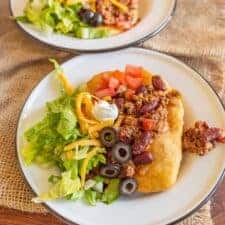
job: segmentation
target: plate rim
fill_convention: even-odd
[[[34,36],[24,29],[22,25],[17,21],[15,22],[20,29],[21,30],[28,36],[32,38],[34,40],[42,43],[48,46],[61,50],[74,53],[74,52],[79,53],[94,53],[109,52],[116,51],[122,49],[128,48],[133,46],[137,46],[150,39],[154,37],[158,34],[165,29],[172,19],[175,14],[177,6],[177,0],[173,0],[173,5],[168,17],[160,24],[160,26],[153,31],[147,34],[141,38],[135,41],[115,47],[101,49],[89,50],[75,48],[71,48],[59,46],[51,43],[46,42],[48,41],[41,40],[37,37]],[[12,8],[12,0],[9,0],[8,3],[9,4],[10,16],[12,17],[14,16]]]
[[[16,130],[15,141],[16,153],[17,163],[19,166],[19,170],[25,182],[31,191],[34,195],[38,195],[37,194],[32,187],[25,175],[23,171],[21,162],[20,160],[18,142],[17,144],[18,137],[18,133],[20,121],[22,117],[21,117],[28,99],[29,99],[33,92],[37,87],[52,71],[49,72],[37,82],[37,83],[30,91],[21,107],[16,124]],[[132,47],[125,50],[140,50],[148,52],[156,53],[160,55],[165,56],[174,60],[182,64],[182,65],[187,67],[195,72],[196,76],[199,76],[200,78],[208,87],[212,91],[225,112],[225,106],[217,93],[214,88],[204,76],[199,72],[191,66],[190,66],[181,60],[174,57],[166,53],[163,53],[159,51],[147,49],[140,47]],[[225,177],[225,166],[216,183],[211,190],[206,196],[206,197],[199,202],[193,209],[183,215],[178,217],[173,221],[166,224],[164,225],[172,225],[177,224],[177,223],[182,221],[193,214],[194,213],[210,200],[211,197],[213,196]],[[45,203],[41,203],[46,209],[56,217],[67,224],[74,225],[78,225],[77,223],[61,215],[55,210],[48,205],[48,204],[44,202]],[[62,65],[73,59],[83,55],[79,55],[71,58],[67,60],[60,64]]]

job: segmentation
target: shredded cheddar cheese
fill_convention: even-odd
[[[58,74],[58,78],[59,80],[62,84],[68,95],[72,95],[74,91],[74,89],[68,80],[63,73],[59,73],[61,74]]]
[[[69,151],[78,147],[79,146],[96,146],[100,147],[101,145],[100,141],[96,139],[81,139],[79,140],[69,144],[64,147],[64,151]]]
[[[107,121],[103,121],[96,125],[89,128],[88,131],[89,134],[91,138],[98,138],[99,136],[99,131],[103,129],[105,127],[112,126],[114,122],[113,120],[105,120]]]
[[[96,154],[100,152],[100,149],[96,147],[94,148],[88,153],[86,158],[83,161],[81,167],[81,186],[83,187],[85,183],[87,168],[89,162],[91,158],[95,156]]]
[[[129,9],[128,8],[125,4],[122,3],[117,0],[110,0],[112,4],[118,8],[125,13],[128,13]]]

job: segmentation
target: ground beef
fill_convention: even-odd
[[[169,130],[169,125],[167,120],[168,116],[168,113],[167,108],[166,108],[162,105],[160,105],[157,109],[150,114],[148,115],[150,119],[154,120],[155,122],[155,126],[154,131],[159,134],[164,133]]]
[[[135,117],[131,116],[126,116],[123,121],[122,124],[123,125],[125,125],[137,127],[139,124],[139,119]]]
[[[212,127],[214,128],[210,128],[207,123],[202,121],[197,121],[199,122],[196,122],[193,128],[190,128],[185,131],[183,137],[183,147],[184,151],[186,151],[199,154],[200,156],[204,155],[210,151],[215,147],[215,142],[225,143],[225,134],[224,130],[218,128]]]
[[[122,3],[127,6],[129,10],[128,13],[126,13],[122,12],[119,8],[115,6],[108,0],[99,0],[97,1],[96,2],[96,6],[97,12],[101,13],[103,17],[104,24],[118,27],[118,28],[126,30],[126,29],[130,29],[138,20],[138,0],[121,0],[121,4]]]
[[[138,138],[140,134],[140,132],[139,128],[135,126],[125,125],[120,127],[118,136],[120,141],[128,144],[132,143],[134,139]]]
[[[133,161],[130,160],[130,161],[123,165],[121,169],[121,173],[120,176],[121,178],[132,177],[135,175],[135,163],[134,165]]]
[[[167,95],[165,91],[157,90],[156,90],[150,85],[148,85],[147,87],[146,85],[147,93],[140,93],[133,98],[134,103],[135,101],[136,110],[142,115],[146,118],[148,118],[154,120],[155,124],[154,132],[157,134],[155,135],[160,134],[165,132],[169,130],[168,118],[168,112],[167,108],[173,96]]]
[[[120,126],[119,131],[119,140],[125,143],[132,145],[133,153],[134,156],[138,155],[147,150],[146,148],[152,139],[165,132],[169,130],[168,117],[168,105],[173,97],[174,96],[167,95],[167,92],[162,90],[157,90],[151,85],[146,86],[144,85],[138,89],[136,93],[129,99],[125,99],[124,95],[116,96],[112,99],[119,107],[120,114],[124,116]],[[143,128],[142,118],[149,119],[154,122],[154,126],[149,128],[150,129],[151,137],[145,139],[150,139],[145,143],[144,138],[142,137],[145,133],[146,129]]]
[[[137,113],[137,109],[134,103],[129,101],[127,101],[124,106],[125,110],[125,113],[129,115],[136,115]]]
[[[172,100],[174,96],[172,95],[168,95],[166,89],[161,83],[160,77],[158,77],[157,89],[151,85],[143,85],[133,94],[131,98],[125,98],[126,94],[121,93],[113,98],[113,102],[115,102],[119,107],[120,114],[123,115],[123,119],[120,125],[118,133],[118,137],[121,142],[126,143],[131,145],[132,151],[132,155],[136,165],[146,163],[150,163],[153,159],[151,154],[148,150],[149,145],[158,135],[168,131],[169,127],[168,120],[168,105]],[[147,125],[151,120],[154,126]],[[145,120],[144,122],[143,117]]]

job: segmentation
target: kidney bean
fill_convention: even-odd
[[[152,132],[148,131],[143,131],[145,132],[142,132],[139,138],[135,140],[134,144],[132,146],[132,151],[133,155],[138,155],[145,151],[152,138]]]
[[[136,94],[142,94],[140,93],[146,94],[147,92],[147,90],[146,86],[142,85],[137,89]]]
[[[125,99],[123,98],[117,98],[115,99],[115,103],[121,112],[122,111],[124,110]]]
[[[214,128],[210,128],[205,131],[202,131],[205,133],[203,133],[205,138],[207,139],[205,140],[212,142],[216,141],[221,143],[225,143],[225,131],[219,128],[218,128],[212,127]]]
[[[209,125],[204,121],[198,121],[196,122],[195,123],[195,128],[197,128],[201,130],[205,130],[209,129]]]
[[[167,89],[166,85],[163,80],[162,80],[160,76],[153,76],[152,80],[152,84],[155,90],[160,90],[165,91]]]
[[[154,99],[156,100],[153,100],[150,102],[142,106],[140,110],[140,114],[143,114],[141,115],[148,113],[150,113],[151,112],[159,106],[159,99]]]
[[[135,165],[146,164],[151,163],[153,161],[153,157],[151,153],[146,151],[142,153],[141,154],[136,156],[133,158],[133,163],[134,161]]]
[[[215,140],[220,143],[225,143],[225,131],[221,129],[220,132],[220,134],[219,137]]]
[[[205,137],[207,141],[212,142],[216,140],[218,137],[219,139],[220,133],[220,129],[218,128],[210,128],[202,131],[204,136]]]

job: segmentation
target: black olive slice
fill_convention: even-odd
[[[112,147],[117,141],[117,132],[114,128],[110,127],[107,127],[103,128],[100,132],[100,140],[103,145],[108,148]]]
[[[81,9],[79,12],[79,16],[81,19],[83,21],[87,23],[91,23],[89,22],[94,18],[95,14],[92,10],[88,9]]]
[[[98,26],[102,25],[103,21],[103,19],[102,15],[98,13],[94,13],[94,15],[89,21],[90,25],[95,26],[95,27]]]
[[[132,155],[131,150],[131,146],[127,144],[120,142],[116,144],[112,149],[112,155],[115,160],[120,163],[125,163],[129,161],[131,159]]]
[[[137,189],[138,185],[136,180],[133,178],[127,178],[123,180],[120,184],[120,193],[123,195],[130,195],[134,193]]]
[[[117,165],[111,164],[109,165],[108,165],[101,167],[100,171],[100,175],[104,176],[102,177],[111,178],[115,178],[119,176],[120,171],[120,167]]]

